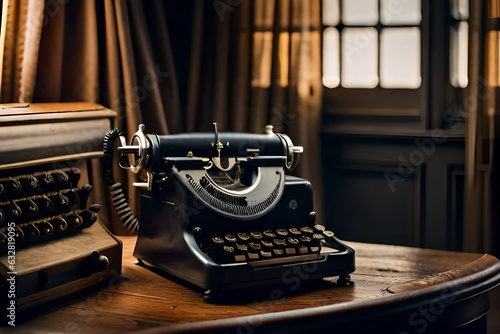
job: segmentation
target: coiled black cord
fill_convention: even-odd
[[[132,212],[129,206],[122,188],[121,183],[115,182],[113,172],[114,141],[123,134],[120,130],[115,128],[107,132],[104,137],[103,146],[103,168],[105,181],[110,191],[112,203],[125,228],[131,232],[136,232],[139,227],[139,222]]]

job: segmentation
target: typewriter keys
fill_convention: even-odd
[[[215,236],[211,237],[211,245],[200,241],[199,245],[213,261],[220,264],[240,262],[247,262],[253,265],[260,266],[289,263],[292,263],[305,260],[304,256],[315,258],[319,255],[322,248],[322,242],[334,234],[330,231],[325,230],[321,233],[312,233],[319,232],[323,226],[317,228],[313,227],[304,227],[300,229],[294,227],[287,229],[279,228],[274,230],[268,229],[262,232],[257,231],[253,231],[248,234],[245,232],[239,232],[234,234],[228,233],[223,236]],[[259,265],[262,260],[267,260]],[[324,249],[332,249],[328,247]]]
[[[8,197],[12,198],[19,194],[22,190],[22,186],[20,182],[16,179],[11,177],[9,177],[5,183],[4,185],[5,189],[5,191]]]
[[[68,224],[64,218],[58,217],[52,221],[54,227],[55,226],[60,231],[64,231],[68,228]]]
[[[83,222],[83,220],[80,215],[79,215],[75,213],[71,216],[72,221],[71,223],[73,227],[79,227]]]
[[[247,234],[245,233],[241,233],[241,232],[237,234],[238,239],[245,242],[249,240],[250,238],[251,237]]]
[[[235,243],[237,242],[237,238],[234,235],[230,234],[226,234],[224,238],[227,242],[231,243]]]
[[[16,202],[17,201],[12,200],[11,203],[11,212],[12,218],[13,220],[17,220],[21,217],[22,213],[22,209],[21,208]]]
[[[35,224],[28,224],[28,225],[24,227],[25,232],[24,233],[26,237],[27,240],[32,242],[37,240],[40,236],[41,235],[40,231]]]
[[[43,180],[46,186],[48,186],[54,183],[54,179],[52,175],[49,173],[45,173]]]
[[[253,232],[250,232],[251,237],[256,240],[259,240],[263,238],[263,236],[260,232],[256,231],[251,231]]]
[[[29,197],[26,201],[27,206],[29,214],[33,216],[37,214],[38,212],[38,207],[36,203],[30,198]]]
[[[44,221],[38,224],[40,228],[41,235],[44,237],[50,237],[54,232],[54,228],[48,221]]]
[[[51,212],[55,210],[55,206],[51,199],[46,195],[43,195],[39,200],[41,204],[39,206],[46,212]]]
[[[212,236],[212,242],[215,244],[222,244],[224,243],[224,239],[222,237],[218,236],[214,236],[213,238]]]

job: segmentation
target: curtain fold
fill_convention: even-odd
[[[498,231],[498,216],[494,222],[494,209],[493,195],[499,191],[493,187],[494,176],[499,173],[493,169],[495,142],[495,133],[494,120],[498,113],[498,108],[496,98],[498,88],[498,76],[497,71],[500,58],[498,47],[498,31],[489,30],[496,25],[490,25],[491,19],[498,19],[498,0],[470,1],[469,50],[469,83],[467,89],[468,103],[465,104],[466,112],[466,139],[465,148],[466,158],[464,225],[464,250],[476,252],[493,252],[499,237],[493,232]]]
[[[246,0],[233,7],[218,11],[202,2],[195,2],[195,10],[198,20],[194,20],[193,45],[191,56],[192,61],[187,119],[188,130],[200,130],[209,131],[213,129],[212,122],[216,121],[226,130],[260,133],[268,123],[274,126],[275,131],[287,133],[296,145],[304,146],[304,152],[294,173],[311,181],[314,191],[314,206],[321,221],[323,208],[320,145],[320,120],[322,91],[321,68],[321,0],[302,1],[298,0]]]
[[[168,37],[168,29],[164,16],[162,0],[144,2],[112,0],[96,1],[77,1],[65,2],[22,0],[18,1],[6,0],[3,4],[6,9],[2,30],[3,46],[0,102],[28,102],[77,101],[98,102],[116,111],[118,115],[115,123],[129,139],[143,121],[148,122],[148,131],[164,134],[173,129],[177,131],[181,130],[179,97]],[[128,186],[136,177],[117,169],[114,173],[129,194],[129,204],[136,213],[138,207],[136,190]],[[101,219],[118,234],[127,234],[117,221],[112,212],[100,213]],[[98,196],[105,196],[105,190],[96,192]],[[95,184],[102,184],[102,180],[96,180]],[[100,199],[101,204],[107,199]],[[93,166],[98,170],[100,165]]]
[[[141,2],[117,0],[60,2],[27,0],[4,0],[6,11],[5,29],[7,37],[3,46],[0,102],[84,101],[97,102],[118,112],[115,126],[121,128],[128,139],[136,131],[139,124],[145,122],[148,132],[163,134],[185,131],[213,131],[212,122],[217,121],[220,129],[249,132],[262,132],[266,124],[272,124],[277,131],[288,133],[296,145],[304,145],[305,151],[295,173],[313,183],[316,212],[322,213],[321,160],[319,150],[319,137],[321,101],[320,44],[321,24],[320,19],[320,0],[246,0],[225,6],[222,12],[211,2],[192,0],[193,16],[185,18],[192,21],[192,35],[181,32],[191,39],[189,69],[181,73],[177,72],[169,36],[173,36],[166,21],[167,6],[178,2],[155,0]],[[135,177],[117,169],[115,173],[117,180],[126,187]],[[127,187],[130,206],[136,213],[138,205],[134,187]],[[181,105],[179,79],[186,77],[186,106]],[[106,219],[118,234],[125,233],[110,213]]]
[[[2,2],[3,7],[2,38],[1,36],[2,45],[0,101],[28,102],[32,99],[36,77],[37,63],[42,26],[44,25],[44,3],[40,1],[20,0],[16,1],[12,0]]]

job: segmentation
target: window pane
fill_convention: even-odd
[[[323,24],[329,26],[334,26],[338,24],[339,23],[340,15],[339,4],[339,0],[323,0],[322,16]]]
[[[451,28],[450,39],[450,82],[452,86],[464,88],[468,83],[468,23],[463,21],[456,26]]]
[[[377,32],[375,28],[347,28],[342,31],[341,46],[342,53],[341,58],[341,86],[351,88],[373,88],[377,86],[378,82],[378,47]]]
[[[420,64],[421,60],[420,51],[420,28],[412,27],[414,28],[386,28],[381,31],[380,42],[380,58],[380,83],[383,88],[418,88],[421,83],[421,75]]]
[[[374,25],[378,23],[378,0],[344,0],[342,3],[342,19],[344,24],[349,25],[362,25],[367,26]]]
[[[323,85],[329,88],[333,88],[338,86],[340,82],[340,75],[339,52],[339,33],[337,29],[332,27],[328,27],[330,28],[325,29],[323,36]]]
[[[420,24],[421,20],[421,0],[381,0],[380,5],[381,6],[380,13],[380,19],[382,23],[386,25],[390,25],[403,24],[408,25],[412,24],[416,25]]]

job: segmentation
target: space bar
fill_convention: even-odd
[[[313,254],[309,254],[286,257],[276,258],[252,261],[248,262],[251,267],[255,268],[266,267],[270,266],[287,264],[299,262],[303,262],[317,260],[320,258],[320,254],[315,253]]]

